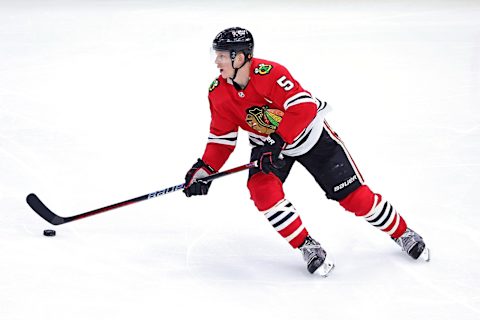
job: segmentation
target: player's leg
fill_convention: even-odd
[[[407,227],[406,222],[390,203],[379,194],[372,192],[364,182],[363,178],[343,143],[335,132],[325,122],[323,134],[316,146],[305,155],[297,159],[314,177],[325,192],[328,198],[338,201],[342,207],[360,217],[364,218],[368,223],[389,235],[401,245],[402,249],[415,259],[421,254],[425,245],[420,236]]]
[[[372,192],[368,186],[363,185],[338,202],[348,211],[352,212],[356,215],[364,218],[369,224],[386,233],[405,251],[414,259],[418,259],[422,253],[425,254],[425,259],[429,261],[429,255],[428,248],[425,253],[425,244],[422,237],[407,226],[406,222],[393,206],[379,194]]]
[[[283,183],[287,177],[294,162],[294,158],[285,157],[286,164],[283,168],[276,170],[272,173],[266,174],[255,168],[250,169],[249,175],[249,179],[247,184],[253,201],[258,210],[263,213],[267,220],[278,233],[289,243],[292,248],[299,248],[302,252],[304,258],[307,263],[307,268],[311,274],[319,269],[318,273],[325,276],[330,272],[333,267],[333,263],[326,258],[326,254],[322,247],[309,234],[302,222],[300,216],[291,202],[286,199],[283,190]],[[252,160],[256,156],[252,153]]]
[[[294,248],[298,248],[304,241],[308,233],[302,222],[301,218],[291,203],[285,197],[283,189],[283,181],[287,177],[294,160],[292,158],[287,159],[287,165],[274,173],[265,174],[256,168],[250,168],[249,177],[247,185],[250,192],[251,198],[259,211],[264,214],[268,221],[277,232]]]

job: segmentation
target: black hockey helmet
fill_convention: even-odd
[[[238,52],[243,52],[245,56],[247,61],[251,60],[253,56],[254,41],[251,33],[247,29],[239,27],[234,27],[223,30],[214,38],[212,46],[214,50],[225,51],[230,51],[230,58],[233,60],[236,56]]]

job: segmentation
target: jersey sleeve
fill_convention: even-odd
[[[216,170],[219,171],[235,148],[238,134],[238,126],[228,119],[227,115],[221,112],[221,109],[214,105],[209,97],[211,116],[210,131],[206,148],[202,158],[203,161],[211,166]]]
[[[276,131],[287,143],[291,144],[308,126],[315,117],[317,113],[318,101],[295,80],[286,68],[281,65],[275,65],[272,69],[271,75],[269,75],[270,85],[270,91],[267,93],[270,99],[276,104],[284,107],[285,113]]]

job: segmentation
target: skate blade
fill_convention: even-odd
[[[420,256],[421,259],[427,262],[429,262],[431,258],[431,256],[430,249],[426,247],[425,247],[423,251]]]
[[[334,268],[335,267],[334,262],[327,257],[326,258],[324,262],[316,271],[316,273],[323,277],[328,277],[330,273]]]

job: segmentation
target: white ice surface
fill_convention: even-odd
[[[10,1],[0,2],[0,320],[30,319],[385,319],[480,319],[480,253],[478,185],[480,178],[480,1],[256,1],[211,2],[105,1]],[[300,166],[295,166],[285,185],[287,197],[297,208],[310,233],[322,243],[337,262],[333,274],[325,279],[308,274],[299,253],[289,248],[254,208],[245,185],[245,172],[214,182],[208,197],[188,199],[180,192],[53,228],[58,232],[56,238],[44,238],[42,231],[50,227],[25,204],[26,194],[36,192],[58,215],[72,215],[181,183],[186,170],[202,154],[208,133],[209,114],[206,89],[217,73],[209,55],[210,41],[219,30],[236,24],[251,29],[256,39],[256,56],[282,62],[305,87],[335,107],[328,120],[343,138],[371,188],[389,198],[414,230],[421,233],[433,252],[430,264],[409,260],[389,238],[325,198],[321,190]],[[238,146],[225,168],[247,163],[250,154],[246,134],[241,134]]]

